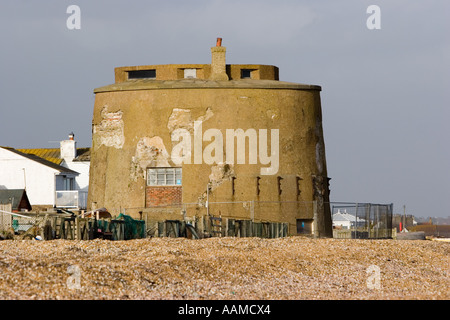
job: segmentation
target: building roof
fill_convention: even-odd
[[[23,189],[1,189],[0,192],[0,204],[5,204],[12,203],[12,210],[15,211],[19,211],[23,209],[31,210],[31,206],[29,201],[25,190]]]
[[[142,79],[138,80],[130,80],[101,87],[94,90],[94,93],[117,91],[151,90],[154,89],[196,89],[200,88],[225,89],[229,88],[234,89],[280,89],[303,90],[321,90],[321,86],[314,85],[300,84],[274,80],[239,80],[219,81],[203,79],[164,80]]]
[[[40,157],[34,154],[30,153],[25,153],[13,148],[9,147],[0,147],[9,151],[26,158],[37,162],[41,164],[56,170],[62,173],[70,173],[78,175],[79,173],[75,171],[69,169],[53,162]],[[35,149],[25,149],[27,150],[37,150]]]
[[[89,148],[77,148],[77,157],[73,160],[76,161],[90,161],[91,149]]]
[[[356,221],[356,217],[354,215],[346,213],[346,212],[343,213],[339,211],[337,213],[333,214],[332,219],[334,221],[349,221],[354,222]],[[365,221],[364,219],[360,218],[358,218],[358,221],[361,222]]]
[[[32,149],[15,149],[22,153],[34,155],[59,165],[61,164],[63,160],[61,157],[60,148],[36,148]],[[90,161],[90,148],[77,148],[77,157],[73,161]]]
[[[58,148],[42,148],[38,149],[15,149],[18,151],[22,153],[28,154],[32,154],[39,157],[56,164],[60,165],[63,160],[63,159],[60,158],[60,149]]]

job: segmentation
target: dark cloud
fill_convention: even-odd
[[[450,196],[450,150],[447,146],[450,130],[447,123],[450,118],[449,77],[450,72],[449,13],[450,4],[445,1],[314,1],[117,1],[21,1],[5,0],[0,3],[0,66],[2,70],[0,92],[0,144],[19,148],[30,147],[53,147],[71,131],[75,132],[79,146],[89,146],[91,142],[91,122],[94,99],[93,89],[114,82],[114,67],[128,65],[176,63],[210,63],[210,50],[217,37],[223,37],[229,63],[257,63],[278,65],[281,80],[321,85],[326,149],[333,201],[394,202],[394,208],[400,211],[405,204],[410,214],[448,216],[450,212],[443,200]],[[382,18],[381,30],[367,30],[366,25],[366,8],[372,4],[380,5]],[[81,7],[81,30],[66,29],[67,7],[73,3]]]

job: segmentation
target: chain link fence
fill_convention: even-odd
[[[27,232],[31,228],[38,222],[38,217],[36,214],[24,213],[12,213],[11,208],[6,205],[2,205],[0,208],[0,237],[3,239],[13,239],[15,235],[21,235]]]

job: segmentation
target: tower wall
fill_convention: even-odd
[[[258,216],[253,218],[260,221],[289,222],[289,234],[296,234],[296,219],[316,219],[319,234],[326,235],[331,229],[330,208],[319,203],[328,202],[328,184],[322,126],[320,87],[288,83],[270,80],[213,81],[195,80],[169,81],[143,80],[133,82],[134,87],[125,82],[123,86],[113,85],[97,89],[93,117],[93,139],[89,196],[89,204],[98,208],[105,207],[112,212],[123,212],[125,207],[127,212],[137,216],[137,212],[150,205],[148,195],[156,190],[149,190],[147,184],[147,169],[161,167],[182,167],[181,199],[183,203],[205,203],[207,184],[211,183],[209,202],[231,202],[252,201],[285,202],[277,206],[258,208]],[[250,164],[247,141],[245,164],[226,164],[226,130],[239,128],[244,130],[253,129],[259,134],[259,129],[266,129],[268,138],[267,146],[270,150],[272,129],[279,129],[279,167],[275,173],[263,175],[261,169],[270,166],[261,163],[259,157],[256,164]],[[206,164],[203,158],[201,163],[194,163],[194,145],[195,123],[201,123],[201,138],[210,129],[215,129],[223,135],[223,163]],[[179,141],[172,141],[172,133],[179,128],[191,133],[191,163],[178,166],[171,157],[172,149]],[[209,207],[216,214],[238,218],[251,213],[243,205]],[[300,201],[311,202],[319,199],[318,217],[313,210],[300,210],[288,202]],[[179,211],[169,212],[160,219],[180,219]],[[201,215],[206,213],[204,207],[187,213]],[[176,190],[164,190],[169,195],[180,198]],[[202,141],[202,152],[209,145],[212,141]],[[239,152],[236,140],[234,145],[235,157]]]

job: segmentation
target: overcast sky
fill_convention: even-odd
[[[0,0],[0,145],[18,148],[54,148],[73,130],[79,147],[91,146],[91,125],[94,102],[94,88],[114,83],[114,68],[119,66],[179,63],[211,63],[210,47],[214,46],[217,37],[222,37],[229,64],[270,64],[280,67],[280,80],[323,86],[321,94],[326,153],[332,201],[394,203],[394,212],[402,213],[405,204],[407,214],[422,216],[450,216],[450,80],[450,2],[428,0],[380,1],[335,1],[236,0],[213,1],[111,1],[52,0],[46,1]],[[69,30],[66,25],[68,6],[75,4],[81,8],[81,30]],[[365,24],[370,15],[365,11],[373,3],[381,8],[381,29],[369,30]]]

